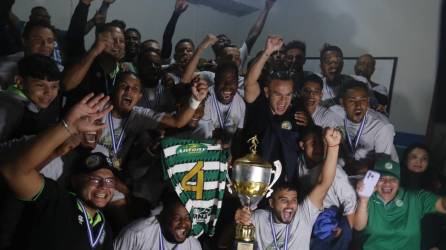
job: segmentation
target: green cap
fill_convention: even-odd
[[[399,163],[393,161],[388,159],[384,159],[386,160],[378,160],[375,164],[373,169],[381,174],[381,176],[391,176],[396,177],[399,181],[400,179],[400,167]]]

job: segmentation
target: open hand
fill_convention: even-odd
[[[75,134],[85,132],[98,131],[106,126],[102,123],[98,123],[97,120],[103,118],[107,113],[111,111],[113,107],[111,105],[106,108],[104,108],[108,101],[109,101],[109,97],[101,94],[95,96],[91,93],[86,96],[69,111],[64,120],[68,125],[70,130]]]

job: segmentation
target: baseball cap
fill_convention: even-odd
[[[75,170],[75,174],[88,174],[92,172],[96,171],[100,169],[108,169],[112,171],[114,175],[118,175],[118,171],[112,166],[111,161],[109,158],[102,153],[98,152],[94,152],[96,153],[91,153],[89,154],[83,159]]]
[[[392,176],[400,180],[400,167],[399,163],[396,162],[388,159],[383,159],[377,161],[374,166],[374,170],[380,173],[382,177],[383,176]]]

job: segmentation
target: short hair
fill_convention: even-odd
[[[163,206],[163,209],[160,214],[161,220],[164,222],[166,222],[172,214],[178,204],[179,205],[184,206],[180,199],[179,198],[176,192],[171,189],[173,188],[167,188],[163,193],[161,198]]]
[[[367,95],[368,96],[370,96],[370,90],[366,83],[356,80],[352,79],[354,80],[349,80],[342,84],[338,94],[339,98],[344,98],[348,90],[355,89],[360,89],[364,91]]]
[[[301,132],[300,141],[304,141],[308,136],[313,135],[320,139],[324,138],[323,137],[323,128],[319,126],[315,125],[310,125],[305,127],[304,127]]]
[[[99,34],[107,31],[111,31],[114,28],[119,28],[124,34],[125,26],[123,28],[119,23],[115,22],[111,21],[113,22],[106,23],[101,25],[98,25],[96,30],[96,34]],[[114,21],[116,21],[115,19]]]
[[[272,81],[277,80],[286,81],[290,81],[293,83],[293,81],[292,74],[290,71],[286,70],[273,70],[267,74],[266,77],[265,82],[265,86],[268,86]],[[294,84],[293,84],[293,88],[294,88]]]
[[[320,61],[322,64],[324,56],[328,52],[335,52],[337,53],[339,57],[343,58],[343,53],[341,49],[338,46],[325,43],[322,48],[320,52]]]
[[[322,78],[315,74],[310,74],[306,76],[305,76],[303,80],[303,83],[301,87],[302,89],[304,85],[309,82],[314,82],[319,84],[321,89],[323,89],[323,82]]]
[[[47,9],[45,7],[41,6],[36,6],[32,8],[30,12],[32,15],[34,11],[35,12],[39,10],[43,10],[47,12]]]
[[[25,39],[29,38],[29,36],[32,30],[36,28],[46,28],[52,31],[53,34],[56,39],[56,32],[54,26],[51,25],[47,20],[39,19],[40,20],[35,20],[27,22],[24,28],[22,35],[23,38]]]
[[[116,19],[113,20],[109,23],[112,24],[114,26],[118,27],[123,31],[125,31],[126,27],[126,23],[124,21]]]
[[[277,193],[283,190],[296,191],[294,192],[298,193],[298,188],[296,184],[297,183],[289,182],[280,182],[273,186],[273,188],[274,190],[270,198],[271,198]]]
[[[223,60],[217,64],[217,66],[215,70],[215,86],[217,86],[218,79],[221,77],[224,72],[234,72],[237,77],[238,75],[238,67],[236,63],[231,60]]]
[[[217,50],[216,51],[216,56],[218,57],[222,57],[224,52],[224,49],[227,48],[234,48],[238,49],[238,46],[234,44],[225,44],[222,46]]]
[[[142,42],[143,43],[149,43],[150,42],[160,44],[160,42],[154,39],[148,39]]]
[[[135,28],[127,28],[125,31],[125,33],[130,32],[135,32],[138,36],[140,40],[141,38],[141,33]]]
[[[303,41],[297,40],[292,40],[287,44],[285,45],[284,50],[286,53],[289,50],[294,49],[298,49],[302,51],[305,56],[306,52],[306,45]]]
[[[176,51],[180,44],[184,43],[186,42],[191,44],[194,50],[195,46],[192,40],[188,38],[184,38],[180,40],[176,43],[174,50],[175,48],[175,52]]]
[[[137,73],[134,72],[130,70],[123,70],[125,71],[121,71],[117,74],[116,78],[116,82],[118,83],[122,81],[124,77],[128,76],[132,76],[134,77],[141,82],[141,80]],[[142,86],[142,83],[141,84]]]
[[[37,54],[29,55],[21,59],[18,63],[18,75],[22,77],[30,77],[41,80],[54,81],[59,81],[61,78],[61,73],[58,68],[57,64],[54,60],[49,57],[43,55]]]

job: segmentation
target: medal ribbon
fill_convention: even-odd
[[[213,103],[215,107],[217,114],[220,126],[221,129],[225,129],[226,122],[228,121],[231,112],[233,101],[231,101],[229,108],[225,117],[224,120],[223,120],[220,108],[218,104],[218,101],[216,97],[216,93],[215,92],[212,96]]]
[[[114,124],[113,119],[111,115],[111,113],[109,113],[108,116],[109,128],[112,142],[113,152],[115,155],[116,156],[120,147],[121,147],[123,140],[123,135],[125,134],[125,130],[127,126],[128,122],[129,119],[127,118],[122,127],[122,130],[119,136],[118,141],[116,144],[114,129]]]
[[[83,213],[84,218],[86,222],[88,235],[89,240],[91,248],[93,249],[95,248],[99,241],[99,239],[103,232],[105,223],[105,218],[99,210],[98,211],[103,220],[102,224],[101,225],[97,236],[95,240],[94,237],[93,239],[94,233],[91,227],[90,228],[90,224],[86,210],[82,202],[78,198],[77,201],[81,208]]]
[[[272,213],[273,212],[271,212],[269,217],[271,230],[272,232],[275,248],[277,250],[281,250],[281,248],[279,248],[276,237],[276,232],[273,224]],[[289,228],[289,224],[287,224],[286,229],[285,235],[285,239],[284,250],[288,250],[288,246]]]
[[[349,145],[353,153],[354,154],[356,150],[359,143],[360,138],[364,129],[367,118],[367,111],[366,113],[362,120],[359,128],[354,138],[354,145],[351,138],[348,132],[347,127],[347,119],[344,119],[344,126],[345,130]]]

